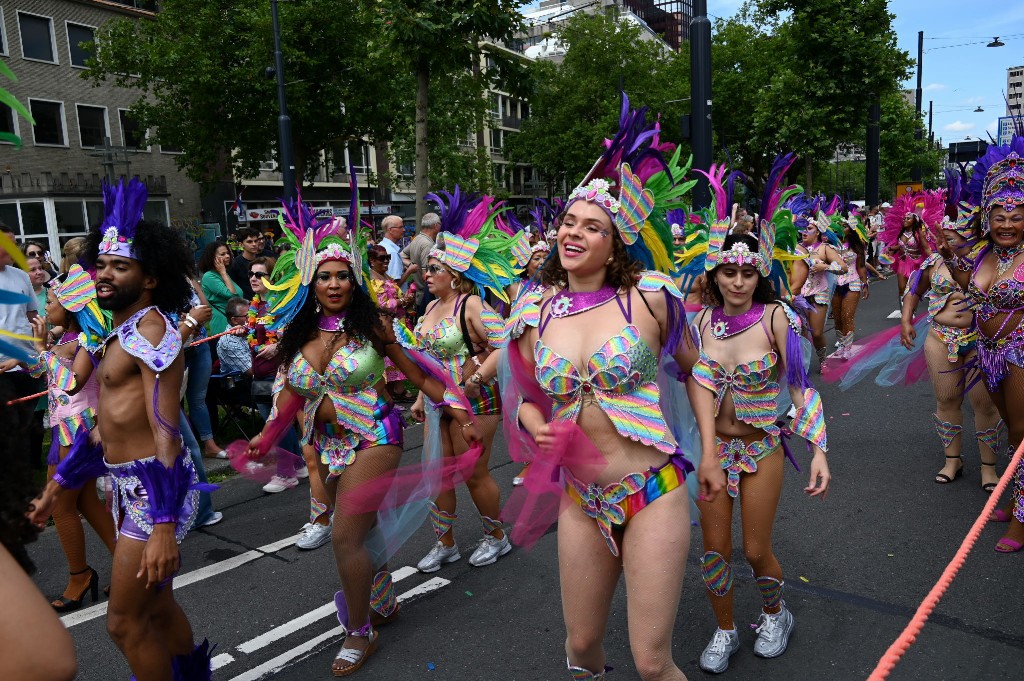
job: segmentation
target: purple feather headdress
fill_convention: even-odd
[[[464,193],[457,184],[453,192],[441,191],[434,193],[425,194],[425,199],[436,204],[441,218],[440,231],[453,234],[457,234],[463,226],[469,213],[481,200],[480,195]]]
[[[134,177],[126,183],[122,180],[115,185],[111,185],[104,181],[102,188],[104,207],[104,216],[100,226],[100,231],[103,236],[99,246],[99,254],[137,259],[132,245],[135,237],[138,224],[141,220],[148,195],[147,187],[137,178]]]
[[[971,203],[981,208],[985,215],[983,228],[987,233],[989,225],[987,215],[992,207],[999,206],[1008,211],[1020,206],[1024,206],[1024,136],[1013,135],[1009,144],[1000,146],[989,146],[987,151],[978,159],[967,187]]]

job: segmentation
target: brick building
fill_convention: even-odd
[[[106,83],[96,87],[82,77],[88,53],[81,48],[108,21],[125,17],[146,20],[155,8],[154,0],[0,0],[0,57],[16,75],[19,81],[0,83],[33,113],[34,127],[0,103],[0,130],[21,135],[23,148],[0,142],[0,219],[24,238],[40,239],[56,252],[68,238],[84,234],[102,215],[101,181],[105,176],[137,176],[150,188],[145,217],[172,223],[195,223],[200,214],[199,186],[175,168],[178,151],[147,142],[147,133],[132,122],[126,111],[138,99],[138,93]],[[114,148],[114,164],[104,166],[106,148]]]

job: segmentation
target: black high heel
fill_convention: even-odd
[[[99,581],[98,574],[92,567],[87,567],[86,569],[75,573],[71,573],[72,577],[89,571],[90,577],[88,584],[77,599],[69,599],[62,596],[50,603],[57,613],[65,613],[75,611],[81,608],[84,600],[87,594],[91,596],[93,604],[97,602],[99,598]]]

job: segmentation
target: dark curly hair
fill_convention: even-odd
[[[0,487],[0,543],[14,558],[29,575],[35,571],[35,567],[24,545],[34,542],[41,531],[29,522],[25,515],[31,500],[38,494],[38,489],[33,480],[32,472],[21,460],[14,456],[10,446],[11,438],[0,438],[0,457],[4,462],[4,482]],[[0,387],[0,429],[4,432],[11,433],[17,430],[17,418],[13,409],[5,406],[9,400],[18,397],[8,383],[3,383]]]
[[[606,283],[618,289],[628,289],[634,286],[640,274],[644,268],[641,262],[629,256],[626,251],[626,246],[617,230],[613,226],[611,230],[612,246],[612,261],[608,266],[605,279]],[[547,286],[553,286],[568,287],[568,276],[560,261],[557,244],[553,249],[555,251],[542,266],[540,270],[542,283]],[[565,217],[565,211],[557,219],[559,225]]]
[[[381,311],[373,300],[362,287],[356,284],[351,265],[347,265],[352,285],[352,295],[343,324],[343,331],[349,338],[371,343],[379,355],[384,356],[384,328],[381,319]],[[286,326],[280,342],[281,355],[286,363],[291,361],[300,351],[303,345],[316,335],[318,319],[317,304],[315,293],[312,289],[315,284],[311,283],[306,300],[292,321]]]
[[[198,262],[199,271],[203,273],[215,270],[214,262],[216,253],[221,248],[227,248],[230,255],[230,248],[222,242],[218,241],[214,241],[204,247]]]
[[[777,298],[775,290],[770,280],[758,273],[758,282],[753,294],[753,302],[766,304],[774,302]],[[735,243],[743,243],[755,254],[759,247],[758,239],[748,234],[733,234],[726,237],[722,246],[722,251],[730,250]],[[724,298],[721,293],[720,288],[715,278],[716,272],[725,265],[718,265],[706,275],[707,292],[716,307],[724,305]]]
[[[143,220],[138,223],[132,246],[136,257],[146,275],[155,277],[159,283],[152,291],[151,302],[166,314],[176,314],[189,308],[193,290],[187,277],[192,271],[192,255],[184,240],[177,231],[157,221]],[[85,260],[94,267],[99,254],[99,245],[103,237],[98,225],[88,234],[85,255]]]

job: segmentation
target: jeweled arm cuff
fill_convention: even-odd
[[[449,389],[446,389],[443,396],[444,404],[452,408],[457,409],[465,410],[463,404],[463,400]]]
[[[842,270],[843,264],[838,261],[832,261],[828,266],[828,270],[832,272],[838,272]]]
[[[822,403],[820,395],[814,387],[808,387],[803,390],[804,405],[797,410],[792,425],[793,433],[816,445],[824,452],[828,452],[826,430]]]
[[[185,463],[185,455],[179,455],[170,469],[156,458],[135,462],[134,471],[148,494],[152,524],[177,523],[190,483],[190,475]]]

